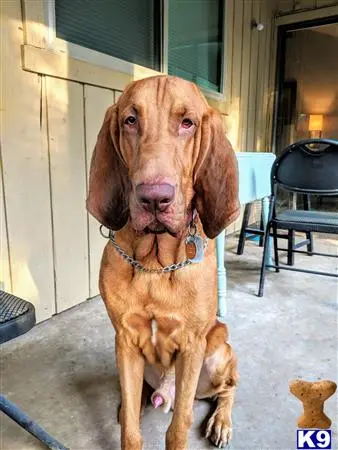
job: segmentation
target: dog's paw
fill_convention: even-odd
[[[216,411],[211,417],[208,422],[206,430],[206,434],[205,437],[209,439],[216,447],[220,448],[224,448],[229,444],[232,437],[232,427],[231,423],[228,418],[224,417],[222,413]]]

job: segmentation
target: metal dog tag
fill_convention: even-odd
[[[193,263],[198,263],[204,260],[204,241],[200,236],[196,235],[189,235],[186,239],[186,244],[193,244],[195,247],[195,251],[196,249],[195,255],[193,258],[189,258],[192,264]]]

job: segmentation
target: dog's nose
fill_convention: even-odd
[[[174,199],[175,194],[175,190],[173,185],[167,184],[141,184],[136,187],[136,195],[138,203],[146,210],[154,213],[155,211],[164,212],[172,203]]]

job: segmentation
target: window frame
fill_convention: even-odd
[[[161,33],[160,64],[160,72],[104,53],[61,39],[56,36],[56,25],[55,0],[39,1],[23,0],[24,12],[25,38],[25,47],[35,46],[34,52],[29,51],[33,49],[24,48],[23,68],[32,71],[37,71],[35,63],[33,68],[24,66],[29,66],[30,53],[33,53],[36,57],[36,47],[41,48],[56,55],[61,55],[74,60],[80,61],[123,74],[135,77],[135,73],[139,74],[136,78],[168,73],[168,2],[171,0],[162,0],[161,5],[162,22]],[[224,11],[223,18],[223,50],[221,58],[221,69],[220,92],[199,86],[200,90],[208,97],[217,100],[225,100],[226,69],[227,39],[227,26],[229,26],[228,7],[228,0],[222,0],[224,3],[223,7]],[[29,57],[25,59],[25,50]],[[36,23],[42,25],[37,28]],[[44,73],[43,69],[38,73]],[[98,83],[89,83],[100,85],[99,81]]]

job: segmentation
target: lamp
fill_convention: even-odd
[[[323,115],[321,114],[310,114],[309,117],[309,122],[308,129],[311,138],[321,138],[321,136],[323,129]]]
[[[255,20],[253,19],[251,22],[251,27],[252,29],[256,29],[258,31],[263,31],[264,29],[264,25],[263,23],[259,23]]]

